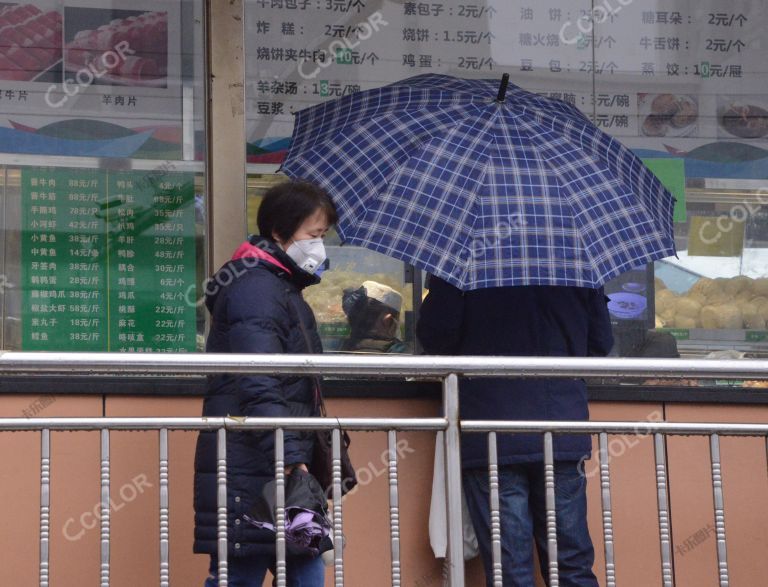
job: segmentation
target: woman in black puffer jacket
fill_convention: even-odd
[[[257,220],[261,236],[252,236],[238,248],[229,262],[220,269],[206,287],[206,306],[213,316],[205,351],[213,353],[320,353],[322,349],[313,312],[303,299],[301,290],[321,280],[316,274],[326,259],[322,239],[337,218],[333,203],[322,189],[305,182],[285,182],[268,190],[260,206]],[[228,573],[230,587],[261,587],[267,569],[274,566],[275,552],[274,533],[249,524],[243,518],[266,483],[274,477],[274,432],[232,432],[227,433]],[[308,417],[314,415],[315,401],[314,381],[309,376],[225,375],[210,376],[203,411],[203,416]],[[201,432],[197,443],[194,486],[195,532],[194,552],[211,555],[210,575],[205,587],[217,587],[216,432]],[[296,468],[306,469],[313,450],[312,433],[287,430],[284,435],[286,475]],[[324,567],[319,558],[288,560],[288,585],[323,586]]]

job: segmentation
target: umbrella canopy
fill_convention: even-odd
[[[316,479],[308,473],[299,469],[294,469],[286,479],[285,492],[285,534],[287,553],[297,556],[315,556],[334,547],[329,537],[331,524],[327,516],[328,510],[326,497]],[[276,483],[273,479],[265,485],[260,496],[256,499],[250,512],[243,517],[257,527],[276,532],[277,507],[276,502]]]
[[[674,254],[672,219],[674,198],[634,154],[594,125],[571,104],[530,93],[510,84],[505,96],[496,80],[467,80],[444,75],[427,74],[317,105],[298,112],[291,147],[281,170],[291,178],[311,180],[327,189],[339,210],[338,233],[345,243],[363,246],[410,263],[463,289],[537,284],[597,287],[626,270]]]

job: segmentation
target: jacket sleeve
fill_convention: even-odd
[[[229,326],[229,348],[236,353],[284,353],[287,329],[290,319],[287,310],[277,294],[269,285],[265,287],[259,276],[247,275],[237,280],[231,285],[228,298],[227,319]],[[260,375],[242,375],[237,377],[237,391],[241,414],[248,417],[290,417],[291,413],[284,393],[283,380],[280,376]],[[284,431],[285,465],[308,462],[306,442],[300,442],[298,431]]]
[[[607,356],[613,347],[614,341],[611,325],[610,317],[607,306],[608,299],[604,293],[603,288],[598,289],[590,292],[589,303],[588,341],[587,352],[588,356]]]
[[[429,276],[429,292],[422,305],[416,329],[418,338],[426,353],[447,355],[458,354],[460,347],[464,308],[464,295],[459,289],[436,277]]]

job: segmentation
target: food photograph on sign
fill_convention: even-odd
[[[698,132],[699,108],[697,95],[666,93],[659,94],[639,93],[638,98],[639,123],[642,135],[650,137],[685,137],[696,136]]]
[[[62,14],[56,9],[57,3],[34,2],[36,3],[0,3],[0,81],[40,81],[45,82],[58,81],[61,76],[62,44]]]
[[[75,75],[84,69],[94,72],[94,84],[163,88],[167,87],[168,71],[168,13],[163,11],[120,10],[96,8],[82,8],[66,7],[65,12],[64,43],[64,69],[68,75]]]
[[[765,139],[768,135],[768,100],[763,96],[747,96],[718,96],[718,114],[717,118],[718,124],[718,137],[725,138],[756,139]]]

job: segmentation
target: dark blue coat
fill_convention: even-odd
[[[431,277],[429,293],[422,306],[416,333],[427,354],[567,357],[606,356],[611,349],[613,341],[605,297],[602,289],[544,286],[490,288],[463,292],[442,280]],[[513,420],[588,420],[588,409],[585,384],[581,379],[495,379],[473,378],[460,381],[460,415],[462,419]],[[499,464],[543,461],[543,435],[498,435]],[[487,435],[464,433],[462,437],[462,463],[465,468],[487,467]],[[590,454],[591,442],[589,436],[555,435],[555,458],[561,460],[577,460]]]
[[[244,243],[234,256],[241,256],[225,265],[207,287],[206,304],[212,315],[211,327],[206,346],[206,353],[293,353],[322,352],[314,315],[302,297],[300,289],[320,280],[300,270],[284,252],[263,239],[251,236],[251,243]],[[247,556],[258,553],[274,553],[274,533],[255,528],[243,519],[265,483],[274,477],[274,434],[261,432],[229,432],[227,436],[228,539],[230,556]],[[219,375],[210,377],[202,416],[305,417],[314,415],[314,381],[309,377],[256,375],[252,376]],[[194,500],[195,516],[195,552],[212,554],[217,552],[216,473],[216,432],[202,432],[198,439],[195,462]],[[285,431],[285,465],[310,462],[313,447],[312,433]],[[308,352],[306,339],[299,325],[300,315],[312,347]]]

